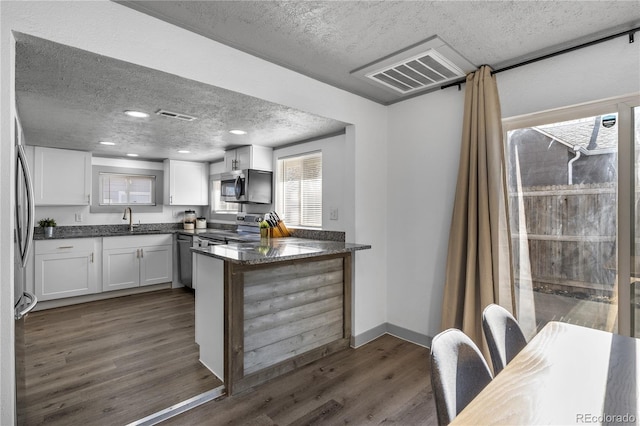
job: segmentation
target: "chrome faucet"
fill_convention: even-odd
[[[134,229],[135,226],[137,226],[133,224],[132,210],[130,207],[126,207],[124,210],[124,214],[122,219],[125,220],[127,219],[127,209],[129,213],[129,230],[131,233]]]

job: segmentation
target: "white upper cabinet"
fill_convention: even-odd
[[[168,159],[164,161],[164,204],[173,205],[186,205],[190,206],[203,205],[208,205],[208,171],[209,167],[207,163],[192,162]]]
[[[36,205],[89,205],[91,195],[91,153],[87,152],[39,147],[35,147],[33,171],[34,183],[34,196]]]
[[[273,152],[272,148],[268,147],[254,145],[250,145],[230,150],[225,152],[225,171],[249,169],[255,169],[259,170],[272,171],[272,156]]]

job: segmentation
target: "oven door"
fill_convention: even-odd
[[[244,174],[234,174],[232,175],[228,175],[222,178],[221,183],[221,200],[225,202],[242,202],[246,201],[246,193],[245,189],[246,181]]]

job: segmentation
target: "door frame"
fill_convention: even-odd
[[[635,239],[633,226],[635,217],[634,188],[635,162],[634,143],[634,118],[633,109],[640,106],[640,93],[638,93],[544,111],[502,119],[504,146],[506,150],[507,133],[512,130],[600,115],[614,112],[618,112],[618,122],[628,124],[618,127],[617,229],[616,233],[617,251],[617,267],[618,283],[631,283],[631,257],[635,251],[632,243]],[[632,336],[631,284],[627,285],[618,285],[618,334]]]

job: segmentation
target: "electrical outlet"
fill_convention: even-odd
[[[330,211],[330,220],[338,220],[338,208],[331,208]]]
[[[80,212],[76,213],[75,214],[75,222],[81,222],[83,221],[83,217],[82,213],[78,213]]]

